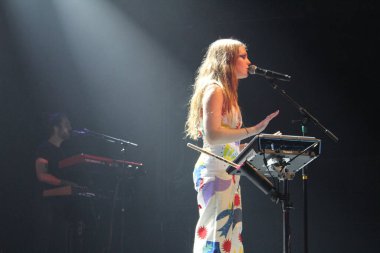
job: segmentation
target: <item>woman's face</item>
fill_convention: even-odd
[[[238,79],[242,79],[248,77],[248,69],[250,64],[251,66],[251,62],[249,61],[246,49],[244,46],[240,46],[239,48],[239,52],[235,65],[235,72]]]

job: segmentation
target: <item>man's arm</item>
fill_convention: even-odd
[[[41,182],[56,186],[65,185],[78,186],[77,184],[73,182],[60,179],[53,175],[48,172],[48,161],[45,159],[40,157],[36,159],[36,164],[35,164],[37,179]]]
[[[53,175],[48,172],[48,160],[40,157],[36,159],[35,166],[37,179],[41,182],[56,186],[61,185],[62,185],[63,182],[60,179]]]

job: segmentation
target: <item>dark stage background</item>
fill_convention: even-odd
[[[294,1],[269,0],[265,1],[214,0],[202,1],[172,0],[116,0],[110,1],[38,0],[1,0],[0,5],[0,146],[0,253],[33,252],[36,197],[36,180],[34,174],[34,151],[37,144],[44,140],[43,123],[48,112],[63,111],[67,113],[74,128],[86,128],[137,143],[139,148],[127,147],[127,160],[144,162],[145,173],[127,184],[133,185],[134,190],[130,196],[124,221],[125,235],[121,240],[116,226],[113,252],[191,252],[197,213],[196,196],[192,183],[192,170],[198,154],[186,147],[183,131],[188,101],[195,72],[209,43],[218,38],[233,37],[248,43],[250,60],[258,66],[291,75],[293,81],[280,85],[341,140],[335,144],[314,125],[310,124],[308,135],[322,139],[322,155],[308,167],[309,178],[309,252],[377,252],[380,235],[379,195],[380,181],[377,126],[375,122],[378,114],[376,50],[379,44],[378,11],[374,1]],[[282,248],[282,226],[281,207],[273,203],[258,189],[246,179],[242,179],[244,238],[245,252],[280,252]],[[271,133],[281,129],[283,134],[302,135],[299,126],[290,122],[301,117],[296,109],[270,87],[264,79],[252,76],[240,82],[239,97],[246,125],[253,125],[275,109],[280,109],[280,114],[264,132]],[[302,182],[298,174],[291,184],[291,198],[295,208],[291,212],[292,248],[294,253],[303,252],[302,225]],[[122,225],[121,215],[117,214],[117,224]]]

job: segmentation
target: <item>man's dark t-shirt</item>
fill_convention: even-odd
[[[39,188],[41,200],[39,208],[36,222],[35,241],[38,252],[42,252],[51,253],[49,252],[62,253],[67,252],[65,250],[69,244],[67,234],[69,234],[68,230],[69,222],[68,220],[71,214],[73,207],[73,203],[68,198],[42,198],[42,191],[46,189],[56,188],[57,187],[46,183],[40,183],[38,188]],[[66,157],[62,147],[57,147],[48,141],[45,141],[38,146],[36,150],[36,159],[41,158],[46,159],[48,162],[47,168],[49,173],[61,179],[58,165],[60,161]]]
[[[38,147],[36,151],[36,159],[41,158],[46,159],[48,162],[48,173],[49,173],[59,178],[60,178],[59,168],[58,166],[60,161],[65,158],[65,153],[64,153],[62,148],[58,147],[57,147],[48,141],[46,141],[41,144]],[[43,184],[43,188],[50,188],[55,187],[48,184]]]

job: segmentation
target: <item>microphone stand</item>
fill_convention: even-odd
[[[112,251],[113,238],[114,226],[114,221],[115,211],[117,199],[121,197],[121,209],[120,207],[121,215],[121,220],[120,243],[121,252],[125,251],[124,250],[125,223],[126,207],[126,202],[125,198],[127,194],[126,193],[127,188],[121,184],[126,177],[126,165],[127,164],[123,163],[121,176],[118,176],[113,194],[109,225],[108,238],[108,242],[105,251],[109,253]],[[76,135],[81,135],[88,136],[104,140],[109,142],[114,143],[121,145],[121,151],[126,157],[126,147],[129,145],[137,147],[138,144],[125,140],[107,135],[87,129],[88,128],[84,128],[79,130],[72,130],[72,133]],[[130,185],[127,190],[131,190]]]
[[[85,128],[78,132],[80,132],[83,134],[96,137],[114,143],[119,143],[122,145],[127,145],[138,146],[138,144],[125,140],[117,138],[107,135],[90,130],[86,128]]]
[[[306,173],[307,166],[302,167],[302,174],[303,194],[303,215],[304,215],[303,219],[304,225],[303,229],[304,235],[304,253],[308,253],[308,209],[307,186],[307,182],[309,178],[307,174]],[[308,122],[308,118],[305,117],[301,122],[301,131],[303,136],[305,136],[307,132],[307,128],[306,125]]]
[[[275,82],[276,79],[271,78],[267,78],[273,89],[277,91],[295,106],[301,114],[302,115],[309,121],[310,120],[322,130],[322,132],[335,142],[338,142],[339,139],[330,131],[325,127],[310,113],[303,107],[300,105],[292,98],[282,89],[279,89],[278,85]]]
[[[126,177],[126,165],[127,164],[123,163],[121,176],[118,177],[116,183],[113,195],[109,225],[108,240],[106,251],[108,253],[112,251],[114,223],[115,210],[118,197],[120,197],[121,197],[121,221],[120,242],[121,252],[125,251],[124,250],[125,222],[126,209],[125,205],[126,189],[122,184],[123,181]],[[121,144],[121,153],[122,151],[126,157],[126,146],[130,145],[137,147],[138,144],[125,140],[100,133],[85,128],[81,130],[75,130],[76,134],[81,134],[97,138],[113,143]],[[121,192],[120,196],[119,195],[120,191]]]
[[[331,139],[336,143],[339,139],[330,131],[325,127],[310,113],[303,107],[287,94],[285,90],[279,88],[279,86],[275,83],[276,79],[272,77],[265,77],[273,89],[278,92],[297,108],[300,113],[304,117],[301,124],[302,132],[304,137],[306,133],[306,125],[310,120],[321,129],[323,133]],[[304,253],[308,253],[308,212],[307,185],[308,177],[306,173],[306,165],[302,169],[303,195],[303,205],[304,225],[303,229],[304,235]],[[288,209],[291,208],[286,201],[283,205],[283,210],[284,212],[283,217],[285,221],[284,227],[284,231],[289,230],[289,226],[288,222],[289,218]],[[284,245],[283,252],[286,253],[290,252],[290,243],[289,238],[284,238]],[[287,196],[288,194],[288,183],[285,179],[284,186],[284,195]],[[284,199],[288,199],[287,197]]]
[[[114,228],[114,223],[115,209],[117,204],[117,200],[121,198],[121,205],[120,209],[121,215],[120,222],[121,226],[120,231],[120,252],[124,252],[125,222],[125,217],[127,213],[125,197],[131,198],[129,197],[131,196],[126,194],[126,190],[130,187],[129,185],[127,189],[123,183],[126,177],[126,165],[127,164],[123,163],[122,168],[121,175],[118,175],[112,199],[111,214],[109,226],[108,243],[106,250],[107,253],[112,252],[113,236]],[[125,142],[121,142],[121,152],[127,157]]]
[[[120,246],[120,252],[124,252],[125,240],[125,229],[126,223],[125,225],[127,212],[127,207],[126,202],[131,202],[129,201],[126,201],[126,197],[128,197],[128,200],[131,196],[131,194],[127,194],[126,191],[131,191],[130,187],[132,186],[128,185],[126,187],[126,182],[124,181],[123,185],[122,183],[121,185],[122,189],[121,200],[121,210],[120,208],[121,214],[121,221]],[[123,163],[121,175],[120,180],[118,180],[118,184],[120,184],[124,180],[126,180],[126,170],[125,163]],[[125,144],[121,143],[121,151],[124,155],[126,161],[127,154]]]

